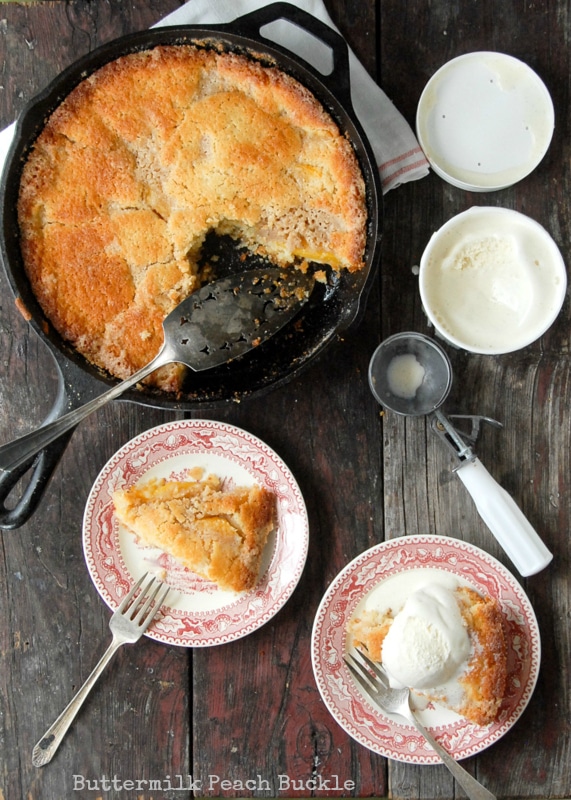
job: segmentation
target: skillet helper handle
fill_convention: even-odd
[[[33,490],[24,494],[28,499],[18,514],[6,511],[8,526],[15,527],[22,524],[29,514],[25,515],[29,505],[31,514],[35,508],[47,481],[77,424],[92,413],[98,410],[149,374],[159,366],[169,363],[170,357],[163,358],[163,349],[154,360],[131,376],[85,404],[43,425],[31,432],[0,447],[0,484],[4,489],[4,493],[0,495],[0,500],[5,500],[15,484],[25,473],[36,456],[41,455],[37,465],[46,464],[46,470],[39,473]],[[0,522],[0,528],[6,526]],[[31,500],[35,501],[32,508]]]
[[[120,395],[127,389],[145,377],[162,363],[169,363],[162,360],[163,349],[158,356],[149,364],[127,379],[117,384],[108,391],[79,407],[59,416],[66,400],[65,391],[50,415],[51,420],[33,431],[0,447],[0,528],[11,529],[21,526],[34,512],[42,496],[48,481],[58,462],[77,424],[86,417]],[[6,508],[6,500],[17,482],[24,476],[35,461],[31,480],[14,509]]]
[[[260,29],[267,24],[281,20],[285,20],[310,33],[330,48],[332,55],[332,70],[328,75],[321,74],[322,81],[336,97],[343,93],[350,103],[349,53],[347,44],[341,34],[319,19],[300,8],[286,2],[278,2],[263,7],[237,19],[232,24],[232,31],[245,36],[252,35],[264,37]],[[297,54],[296,58],[303,58]]]
[[[499,485],[479,459],[475,458],[456,470],[458,475],[471,495],[482,518],[522,576],[530,576],[540,571],[549,564],[553,556],[511,496]]]
[[[73,431],[70,432],[48,446],[36,457],[12,471],[0,470],[0,529],[7,530],[12,530],[21,526],[31,517],[37,508],[49,481],[66,448]],[[9,496],[16,485],[32,469],[29,480],[20,498],[11,508],[7,503]]]

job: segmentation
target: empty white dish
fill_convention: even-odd
[[[416,126],[419,142],[434,171],[452,185],[471,191],[490,191],[505,188],[519,181],[535,169],[544,156],[550,144],[554,128],[554,111],[551,97],[544,83],[528,65],[510,55],[487,51],[464,54],[446,63],[429,80],[421,96],[417,110]]]

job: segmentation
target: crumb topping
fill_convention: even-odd
[[[173,481],[153,479],[113,493],[113,501],[117,518],[146,545],[158,548],[170,555],[192,571],[216,583],[222,590],[242,591],[252,588],[257,579],[262,555],[268,536],[275,524],[275,495],[258,485],[225,489],[217,475],[208,475],[193,480]]]

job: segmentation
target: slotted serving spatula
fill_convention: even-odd
[[[147,365],[93,400],[52,422],[42,426],[34,431],[0,447],[0,472],[13,472],[29,462],[35,455],[89,415],[120,395],[130,387],[140,382],[158,368],[177,361],[196,371],[210,369],[240,356],[263,343],[290,321],[310,296],[314,283],[314,276],[292,269],[268,268],[264,267],[229,276],[206,285],[180,303],[163,321],[164,343],[156,357]]]

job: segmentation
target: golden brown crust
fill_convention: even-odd
[[[384,640],[389,630],[393,620],[392,611],[389,609],[385,614],[375,610],[365,611],[361,616],[353,617],[350,621],[348,629],[352,637],[353,646],[359,649],[366,650],[368,655],[373,661],[382,662],[382,648]]]
[[[477,724],[482,725],[488,724],[496,718],[505,693],[507,676],[507,649],[503,627],[501,610],[497,601],[489,597],[482,597],[474,591],[466,587],[462,587],[457,590],[461,612],[473,643],[474,653],[469,663],[466,675],[458,680],[465,690],[465,701],[457,710],[461,714]]]
[[[54,327],[91,360],[119,377],[126,377],[155,355],[163,334],[156,324],[201,283],[197,262],[204,236],[211,230],[232,234],[254,250],[262,245],[265,254],[282,265],[306,259],[330,264],[335,269],[359,270],[363,265],[366,218],[363,178],[351,146],[313,95],[285,73],[242,57],[182,45],[160,47],[114,60],[78,85],[53,114],[38,138],[23,171],[18,209],[25,266],[37,298]],[[149,314],[149,326],[140,310]]]
[[[452,704],[444,697],[432,695],[427,691],[419,691],[423,695],[450,708],[476,724],[483,726],[488,725],[496,719],[505,693],[507,676],[507,650],[500,607],[497,601],[490,597],[484,597],[468,587],[458,587],[454,592],[470,638],[472,653],[465,673],[457,680],[464,691],[461,703]],[[383,642],[394,619],[393,613],[390,609],[385,612],[368,610],[350,620],[348,631],[355,647],[366,650],[373,660],[381,662]]]
[[[114,492],[113,501],[117,518],[145,544],[163,550],[192,571],[216,583],[222,589],[242,591],[252,588],[257,579],[262,555],[268,536],[275,524],[275,496],[266,489],[257,485],[225,490],[216,476],[210,475],[204,480],[178,481],[153,480]]]

